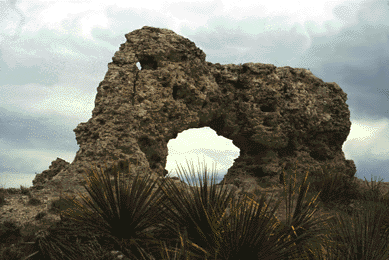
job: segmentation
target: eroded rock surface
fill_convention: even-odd
[[[305,69],[287,67],[277,67],[271,64],[247,63],[241,65],[212,63],[205,61],[206,54],[189,40],[169,30],[146,26],[125,35],[127,40],[114,55],[104,79],[98,86],[92,117],[85,123],[80,123],[74,130],[80,148],[73,162],[65,169],[46,182],[45,186],[59,186],[70,191],[80,186],[83,181],[82,173],[94,165],[105,167],[105,161],[110,172],[114,163],[119,165],[128,176],[138,172],[159,176],[166,176],[167,172],[165,168],[168,151],[167,143],[184,130],[208,126],[222,136],[232,140],[234,145],[240,149],[240,154],[224,178],[225,183],[233,184],[239,176],[246,174],[265,182],[279,182],[283,166],[287,172],[294,172],[297,161],[297,172],[299,179],[307,172],[321,174],[323,168],[330,167],[334,172],[353,177],[356,172],[355,163],[351,160],[346,160],[342,150],[342,146],[350,131],[350,112],[346,103],[347,96],[337,84],[324,82]],[[126,166],[131,163],[131,171]],[[139,61],[141,70],[136,67]]]
[[[32,180],[33,186],[41,186],[47,182],[49,180],[50,180],[62,170],[67,168],[69,165],[69,163],[62,159],[57,157],[57,158],[54,162],[53,160],[50,166],[49,165],[49,170],[46,170],[41,173],[37,174],[36,175],[34,179]]]

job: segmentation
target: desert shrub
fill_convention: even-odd
[[[24,195],[26,195],[30,196],[30,190],[29,189],[22,186],[20,186],[21,193]]]
[[[39,199],[35,198],[30,198],[28,204],[30,205],[37,206],[35,205],[40,205],[42,203]]]
[[[4,205],[6,203],[5,198],[5,192],[0,192],[0,206]]]
[[[35,217],[36,220],[39,220],[46,216],[48,214],[45,212],[42,212],[38,213]]]
[[[72,208],[73,206],[73,204],[65,199],[63,198],[59,198],[61,199],[53,200],[51,203],[49,208],[49,212],[54,213],[59,213],[60,211],[64,211],[69,208]]]
[[[5,247],[0,250],[0,253],[1,259],[16,260],[22,259],[23,255],[23,253],[17,248],[13,246],[9,247]]]
[[[7,244],[9,245],[16,242],[21,237],[20,228],[21,227],[18,227],[14,221],[5,221],[1,224],[0,225],[0,244]]]

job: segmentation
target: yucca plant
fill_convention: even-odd
[[[235,226],[231,229],[227,228],[232,224],[227,221],[223,228],[230,234],[235,234],[236,236],[218,237],[218,239],[229,241],[220,251],[221,259],[239,259],[238,257],[243,255],[247,256],[248,249],[243,246],[239,249],[235,245],[253,245],[255,253],[253,253],[254,259],[268,259],[265,257],[274,258],[277,254],[281,259],[285,259],[286,255],[292,255],[293,250],[283,251],[277,247],[276,241],[283,247],[291,246],[285,242],[280,242],[282,235],[289,236],[287,232],[291,232],[296,235],[295,229],[300,232],[300,236],[296,238],[295,243],[299,243],[309,238],[315,238],[314,234],[310,234],[299,229],[299,225],[307,230],[312,231],[315,225],[315,221],[310,221],[309,219],[315,209],[312,210],[306,207],[302,210],[302,201],[305,196],[307,185],[303,183],[300,188],[299,197],[292,219],[291,218],[291,206],[289,205],[288,213],[289,221],[283,226],[279,223],[271,221],[264,215],[268,208],[267,205],[264,214],[259,214],[264,208],[265,203],[264,196],[258,201],[255,202],[251,200],[252,204],[258,208],[257,214],[253,213],[254,208],[252,207],[242,214],[241,210],[247,209],[246,204],[241,204],[237,203],[232,208],[240,209],[240,217],[229,219],[235,222]],[[200,190],[195,196],[195,200],[193,204],[198,203],[188,212],[184,211],[190,207],[179,207],[183,204],[178,196],[179,193],[175,192],[173,187],[166,193],[175,195],[171,201],[177,203],[175,209],[183,209],[182,215],[186,215],[185,219],[189,219],[197,213],[201,207],[200,202],[202,198],[206,197],[207,182],[203,188],[200,180]],[[201,240],[207,233],[200,234],[196,239],[197,244],[206,247],[211,244],[212,239],[205,240],[202,245]],[[217,221],[221,219],[220,215],[225,213],[225,207],[223,207],[218,217],[216,214],[212,216],[213,221]],[[280,232],[269,238],[269,234],[275,232],[268,232],[267,228],[274,229],[278,229]],[[249,221],[253,219],[257,219],[263,221],[251,227]],[[196,220],[191,223],[181,223],[181,225],[189,227],[196,225]],[[277,202],[275,207],[270,215],[274,214],[280,202]],[[211,222],[207,228],[203,228],[204,231],[210,230],[210,226],[215,225]],[[289,199],[293,195],[290,191],[293,189],[289,186]],[[218,200],[226,201],[226,198],[218,196]],[[314,200],[304,204],[313,206]],[[210,194],[214,194],[215,190],[211,190],[214,185],[212,183]],[[203,222],[209,221],[209,210],[208,215]],[[174,222],[179,223],[180,219],[179,216]],[[299,255],[297,259],[302,259],[303,255]],[[202,223],[202,220],[198,220],[197,223]],[[229,249],[234,249],[230,252],[226,251]],[[247,230],[254,231],[255,232],[247,232]],[[244,226],[236,225],[240,223]],[[208,251],[213,250],[208,247]],[[195,234],[196,230],[191,232]],[[246,235],[246,241],[243,239]],[[263,242],[267,240],[268,244]],[[205,170],[204,176],[207,175]],[[260,225],[262,227],[257,229]]]
[[[93,176],[90,176],[85,187],[91,198],[86,198],[81,195],[85,204],[81,204],[76,200],[69,197],[65,199],[67,209],[61,213],[61,219],[67,221],[72,220],[75,225],[84,227],[84,233],[88,230],[94,230],[96,234],[107,234],[107,237],[115,238],[116,244],[121,244],[127,241],[130,243],[125,245],[131,247],[131,251],[126,249],[127,254],[137,258],[142,254],[142,247],[138,245],[138,241],[150,241],[150,236],[143,231],[152,225],[145,220],[150,219],[151,223],[160,214],[145,208],[151,203],[146,201],[153,186],[148,180],[138,180],[138,177],[134,182],[134,187],[130,190],[128,185],[124,185],[123,181],[118,182],[117,175],[115,175],[115,191],[111,185],[109,176],[99,176],[95,171]],[[65,251],[69,252],[73,249],[65,245],[57,247],[56,251]],[[41,251],[45,250],[45,247],[52,247],[49,240],[46,240],[46,244],[41,244]],[[158,203],[158,196],[150,196],[150,201],[156,198]],[[138,247],[140,251],[132,254],[132,248],[135,252]],[[120,250],[126,250],[121,248]]]
[[[299,188],[297,203],[292,213],[293,205],[289,205],[295,192],[290,180],[287,193],[284,189],[284,197],[288,199],[286,207],[287,217],[286,223],[279,222],[273,215],[282,200],[277,201],[274,209],[267,213],[269,205],[265,201],[266,193],[258,201],[247,197],[236,200],[233,192],[228,190],[222,185],[222,190],[218,192],[212,178],[211,185],[209,189],[206,169],[203,175],[204,187],[199,176],[200,188],[193,191],[183,192],[170,179],[159,183],[159,187],[155,193],[150,192],[155,184],[147,177],[140,181],[137,175],[131,187],[122,181],[118,182],[118,172],[115,176],[114,189],[108,175],[100,174],[96,171],[88,176],[86,188],[91,198],[81,196],[84,203],[79,203],[72,198],[68,198],[73,207],[61,212],[63,218],[100,236],[112,239],[124,254],[133,259],[150,259],[151,255],[159,259],[169,259],[168,252],[178,254],[175,259],[324,259],[321,246],[327,249],[327,259],[388,259],[386,233],[380,228],[383,223],[381,216],[385,213],[382,207],[376,206],[371,217],[362,218],[366,221],[356,222],[356,218],[349,218],[345,215],[338,218],[331,217],[311,220],[317,206],[317,197],[325,201],[332,195],[331,190],[337,189],[340,179],[333,180],[332,174],[324,181],[323,190],[307,202],[303,202],[310,185],[306,183],[308,171]],[[68,245],[59,244],[54,247],[58,253],[81,250],[72,248]],[[53,239],[40,244],[41,252],[53,247]],[[151,226],[159,226],[151,235],[144,231]],[[227,217],[226,210],[228,205],[231,205],[231,214]],[[162,241],[166,241],[169,248],[162,249]],[[180,244],[180,250],[171,246]],[[359,235],[368,230],[366,237]],[[354,234],[360,234],[354,239],[350,238]]]
[[[388,222],[385,218],[389,212],[387,208],[388,202],[387,198],[389,193],[381,197],[378,191],[378,185],[374,186],[373,181],[371,188],[363,194],[357,190],[358,186],[347,177],[337,174],[332,174],[327,172],[321,182],[321,193],[319,197],[320,201],[327,203],[332,206],[341,206],[346,207],[350,203],[351,199],[358,199],[362,204],[363,212],[349,214],[349,209],[344,210],[347,212],[338,214],[337,218],[329,220],[326,224],[332,233],[329,237],[331,241],[337,240],[337,245],[328,248],[332,253],[330,259],[388,259],[389,255],[388,240],[388,230],[387,226]]]
[[[83,197],[84,205],[69,197],[69,202],[73,203],[74,207],[61,213],[64,217],[77,223],[81,223],[95,232],[115,239],[123,252],[130,257],[151,256],[146,253],[146,248],[155,253],[156,245],[161,245],[160,240],[181,243],[180,253],[190,257],[217,259],[237,259],[244,254],[246,259],[286,259],[291,256],[301,256],[296,245],[304,242],[310,244],[319,240],[313,231],[318,232],[314,222],[308,219],[315,210],[313,206],[314,201],[308,203],[309,207],[302,208],[302,201],[308,186],[303,183],[300,188],[299,197],[292,219],[289,218],[287,225],[283,225],[273,217],[274,213],[279,206],[280,200],[268,216],[264,196],[257,202],[242,200],[236,201],[233,193],[226,190],[218,193],[213,181],[209,191],[207,185],[207,170],[203,175],[204,187],[200,179],[200,189],[191,194],[184,193],[176,187],[173,182],[160,183],[159,189],[154,193],[149,193],[155,184],[150,183],[147,177],[142,181],[138,181],[138,175],[131,186],[124,186],[123,181],[118,182],[118,173],[115,177],[115,190],[111,185],[108,175],[99,175],[95,172],[89,178],[85,187],[91,198]],[[145,228],[162,224],[160,228],[154,231],[155,236],[144,233]],[[231,216],[226,217],[226,208],[231,203]],[[189,237],[184,243],[181,233]],[[167,234],[177,239],[165,239]],[[170,249],[165,251],[176,252],[178,248],[174,250]]]

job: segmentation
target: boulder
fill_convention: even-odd
[[[42,186],[49,180],[50,180],[64,169],[66,169],[69,165],[69,163],[62,159],[57,157],[57,159],[53,161],[49,167],[49,169],[42,172],[43,173],[36,174],[34,179],[32,180],[33,186]]]
[[[240,155],[221,181],[227,184],[236,184],[243,175],[252,176],[260,182],[282,183],[281,175],[283,166],[287,172],[296,170],[300,179],[306,172],[323,174],[322,168],[327,167],[350,178],[356,174],[355,162],[345,159],[342,147],[350,131],[350,112],[346,103],[347,96],[337,84],[325,82],[313,75],[311,71],[302,68],[280,67],[264,63],[227,64],[223,65],[205,61],[206,54],[191,41],[167,29],[144,26],[125,35],[126,39],[108,65],[108,71],[98,87],[92,117],[85,123],[80,123],[74,130],[79,149],[73,162],[67,167],[47,181],[45,185],[65,183],[72,189],[83,182],[82,173],[94,166],[103,167],[112,173],[112,166],[117,164],[126,175],[133,175],[138,172],[164,177],[169,173],[165,168],[169,141],[185,130],[193,128],[210,127],[219,135],[229,139],[240,149]],[[131,163],[131,171],[127,166]]]

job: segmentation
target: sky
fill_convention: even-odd
[[[354,160],[357,170],[356,177],[370,181],[379,178],[389,183],[389,113],[388,69],[389,65],[389,2],[380,0],[331,1],[325,0],[220,1],[103,1],[97,0],[83,1],[35,1],[0,0],[0,187],[9,188],[31,187],[35,174],[48,169],[52,162],[58,157],[72,163],[79,148],[73,131],[79,123],[86,122],[91,118],[98,85],[104,78],[114,54],[126,40],[124,35],[144,26],[149,26],[169,29],[195,43],[206,55],[206,61],[223,64],[237,64],[250,62],[309,69],[315,76],[326,82],[336,82],[348,96],[347,102],[351,115],[351,131],[343,146],[345,158]],[[184,131],[168,142],[168,154],[166,168],[172,176],[177,176],[177,165],[188,170],[187,161],[197,169],[204,169],[197,162],[205,163],[209,171],[216,169],[219,182],[239,155],[239,149],[233,145],[232,141],[216,134],[212,129],[206,127]]]

